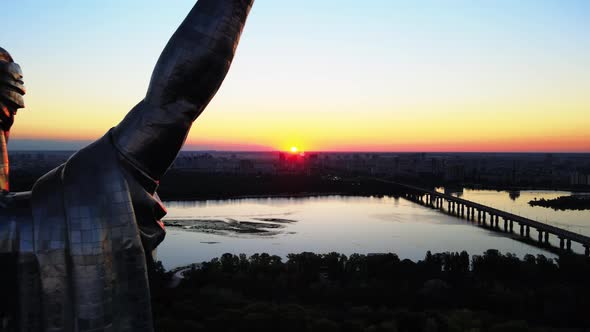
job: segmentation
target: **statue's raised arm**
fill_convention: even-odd
[[[6,285],[13,295],[0,298],[0,322],[12,322],[9,331],[153,331],[148,269],[154,264],[153,251],[165,238],[165,229],[161,220],[166,211],[156,192],[158,180],[173,162],[184,142],[192,124],[216,93],[228,71],[253,0],[199,0],[170,40],[157,63],[145,98],[111,131],[93,143],[75,153],[64,163],[37,180],[30,192],[18,194],[8,192],[8,160],[4,143],[18,107],[24,107],[22,96],[25,92],[20,69],[6,51],[0,49],[0,263],[5,256],[10,263],[5,270],[15,274],[16,285]]]
[[[159,179],[173,162],[184,142],[193,122],[209,103],[219,88],[228,71],[233,58],[248,14],[254,0],[199,0],[170,40],[161,55],[153,73],[145,99],[138,104],[113,131],[113,142],[120,152],[136,167],[154,179]]]

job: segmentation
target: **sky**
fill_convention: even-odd
[[[410,1],[382,0],[256,0],[229,75],[211,104],[196,121],[187,140],[186,149],[207,150],[285,150],[295,146],[304,151],[413,151],[590,152],[590,1],[546,0],[422,0]],[[24,70],[27,109],[20,110],[10,135],[9,149],[75,149],[93,141],[115,126],[136,103],[143,99],[154,65],[164,45],[194,4],[194,0],[23,0],[2,2],[3,17],[0,23],[0,46],[8,50]]]

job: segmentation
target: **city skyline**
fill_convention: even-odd
[[[554,152],[590,152],[590,95],[590,40],[585,34],[590,24],[584,18],[590,11],[590,5],[582,1],[549,2],[526,1],[515,4],[508,1],[454,2],[423,1],[413,4],[377,0],[364,2],[337,1],[283,3],[257,0],[231,71],[216,97],[194,126],[185,148],[193,150],[287,150],[296,145],[301,151]],[[193,4],[194,0],[177,1],[172,5],[154,1],[88,1],[83,4],[63,0],[49,3],[30,0],[6,4],[8,12],[18,13],[2,20],[2,44],[23,68],[28,94],[24,97],[28,108],[19,112],[11,134],[10,149],[75,149],[101,136],[124,117],[128,110],[143,98],[153,66],[166,42]]]

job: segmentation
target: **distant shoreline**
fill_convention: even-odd
[[[508,192],[513,191],[559,191],[577,193],[590,193],[590,189],[586,188],[557,187],[552,187],[534,186],[530,187],[508,186],[480,185],[466,184],[466,185],[461,186],[465,189],[474,190],[483,190],[504,191]]]
[[[372,197],[385,197],[383,196],[397,197],[394,193],[389,194],[379,193],[370,194],[366,193],[328,192],[301,192],[299,193],[287,193],[275,194],[271,193],[265,194],[237,195],[223,195],[201,196],[191,196],[191,195],[180,197],[161,199],[165,202],[174,202],[199,201],[222,200],[258,199],[273,198],[305,198],[318,197],[341,196]],[[557,191],[581,193],[590,193],[590,191],[586,190],[575,191],[562,189],[536,188],[528,188],[526,189],[520,189],[520,191]],[[516,189],[477,188],[464,187],[464,189],[473,190],[505,191],[504,192],[516,191]]]
[[[304,198],[319,197],[342,196],[369,197],[376,197],[393,196],[395,195],[379,194],[361,194],[355,193],[333,192],[322,193],[318,192],[311,192],[309,193],[278,194],[266,194],[244,195],[213,196],[207,197],[192,197],[169,199],[163,199],[164,202],[175,202],[198,201],[225,200],[259,199],[263,199],[267,198],[271,199],[278,198]]]

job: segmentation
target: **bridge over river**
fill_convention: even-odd
[[[402,193],[404,198],[425,206],[441,210],[442,212],[486,226],[497,231],[519,236],[524,240],[531,241],[531,228],[535,229],[537,233],[537,243],[544,247],[551,247],[550,240],[550,236],[556,237],[559,241],[559,249],[564,250],[571,251],[572,241],[582,245],[586,256],[590,256],[590,237],[586,236],[520,216],[504,211],[457,197],[434,191],[414,186],[381,179],[372,179],[379,182],[393,185]],[[515,224],[519,226],[518,233],[514,232]]]

